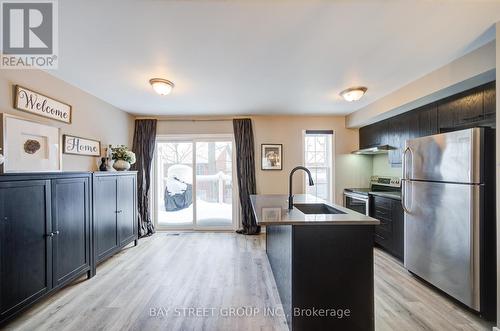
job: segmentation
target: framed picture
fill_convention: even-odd
[[[59,130],[58,128],[50,126],[33,121],[10,115],[2,114],[2,118],[0,140],[5,158],[4,164],[0,166],[2,172],[35,172],[58,171],[62,170]]]
[[[95,156],[99,157],[101,154],[101,148],[100,141],[65,134],[63,137],[63,153],[68,154],[80,155],[85,156]]]
[[[261,210],[262,220],[265,221],[277,221],[281,220],[281,208],[271,208],[263,207]]]
[[[51,119],[57,120],[71,125],[72,106],[54,99],[37,92],[33,91],[18,85],[15,85],[15,94],[14,107],[19,110],[34,114]]]
[[[282,144],[261,144],[261,170],[282,170],[283,163],[282,150]]]

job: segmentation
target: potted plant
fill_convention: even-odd
[[[124,145],[123,145],[116,147],[112,148],[112,158],[115,162],[113,164],[113,168],[118,171],[125,171],[131,168],[129,167],[136,162],[136,157],[134,152],[128,150],[128,148]]]

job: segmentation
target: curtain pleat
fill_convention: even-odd
[[[150,119],[135,120],[135,127],[133,143],[133,150],[136,155],[136,162],[133,166],[133,169],[138,171],[137,185],[138,187],[138,219],[139,233],[140,237],[149,236],[155,233],[155,229],[151,217],[149,200],[149,196],[151,179],[151,169],[155,146],[157,120]]]
[[[239,188],[239,197],[241,206],[242,226],[243,228],[237,231],[239,233],[251,235],[260,233],[260,226],[256,225],[256,220],[251,206],[250,195],[256,194],[255,166],[254,147],[254,140],[251,119],[233,119],[233,126],[236,146],[237,176]]]

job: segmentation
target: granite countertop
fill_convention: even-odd
[[[295,207],[294,209],[288,211],[288,195],[251,195],[251,201],[258,225],[377,225],[381,222],[373,218],[332,203],[327,202],[319,198],[306,194],[296,194],[294,197],[294,204],[311,203],[323,203],[344,213],[340,214],[305,214]]]
[[[398,200],[401,200],[401,192],[385,192],[379,191],[373,192],[372,190],[369,194],[377,196],[385,197]]]

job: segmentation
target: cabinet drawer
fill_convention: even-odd
[[[375,231],[374,236],[374,242],[391,252],[392,250],[392,236],[388,234],[383,231]]]
[[[379,219],[380,223],[380,224],[375,227],[375,231],[384,232],[392,235],[393,231],[393,224],[391,220],[381,219]]]
[[[391,210],[391,199],[382,197],[374,196],[373,197],[374,209],[377,210]]]
[[[377,208],[374,210],[374,214],[373,216],[378,219],[381,219],[391,221],[392,219],[392,214],[390,209],[381,208]]]

